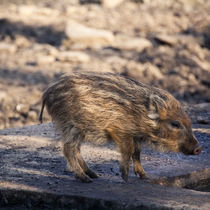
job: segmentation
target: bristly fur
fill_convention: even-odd
[[[171,151],[180,152],[180,148],[184,148],[190,153],[198,142],[193,136],[190,121],[188,117],[182,109],[180,103],[171,95],[166,91],[143,84],[130,79],[123,76],[109,73],[104,74],[96,73],[71,73],[73,74],[63,76],[59,81],[51,85],[44,93],[42,99],[43,103],[40,115],[40,121],[42,121],[42,116],[45,105],[63,139],[64,149],[64,154],[74,171],[76,176],[83,181],[90,181],[86,175],[94,177],[93,173],[85,164],[79,152],[80,145],[83,141],[87,141],[95,143],[103,143],[110,139],[114,140],[122,154],[121,169],[123,179],[127,179],[128,168],[127,170],[128,160],[132,156],[134,163],[134,171],[142,177],[146,176],[138,158],[140,154],[140,142],[144,140],[165,150],[166,149]],[[185,131],[181,131],[170,127],[170,121],[179,121]]]

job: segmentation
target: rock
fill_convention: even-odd
[[[59,15],[59,11],[45,7],[38,7],[31,5],[24,5],[24,4],[20,6],[19,5],[18,10],[19,14],[26,16],[36,15],[53,16],[51,15],[57,16]]]
[[[133,61],[129,61],[126,66],[127,70],[125,73],[125,75],[139,81],[146,83],[149,81],[150,82],[157,81],[163,79],[164,77],[160,70],[155,66],[149,63],[141,64],[137,63]]]
[[[198,37],[196,37],[192,35],[187,35],[179,34],[181,35],[176,35],[177,38],[181,44],[185,44],[189,46],[186,47],[191,48],[196,48],[204,43],[204,39],[201,35]]]
[[[38,55],[37,62],[40,64],[49,64],[55,62],[55,57],[51,55],[40,55],[39,57]]]
[[[202,103],[194,105],[195,108],[201,110],[209,110],[210,112],[210,103]]]
[[[201,61],[198,57],[194,56],[191,56],[192,61],[194,61],[197,65],[203,69],[205,69],[207,72],[209,68],[209,66],[210,63],[209,62]]]
[[[158,67],[156,67],[156,66],[149,63],[145,63],[144,65],[144,69],[143,74],[144,76],[150,78],[151,80],[155,79],[153,80],[157,79],[155,80],[160,80],[164,78],[164,76]]]
[[[32,110],[28,112],[28,118],[34,121],[37,120],[38,120],[37,113],[33,110]]]
[[[118,63],[123,66],[124,65],[128,62],[128,60],[115,55],[111,55],[113,56],[109,56],[106,58],[106,62],[109,64],[113,65],[113,63]]]
[[[30,108],[28,104],[18,104],[16,107],[16,111],[19,113],[24,114],[28,114]]]
[[[34,6],[26,5],[22,5],[18,7],[18,12],[22,15],[27,15],[25,16],[30,15],[36,11],[36,7]]]
[[[2,102],[5,98],[6,100],[7,94],[5,91],[0,91],[0,102]]]
[[[210,121],[209,121],[203,117],[202,116],[198,116],[197,118],[197,122],[200,124],[209,124],[210,122]]]
[[[60,61],[65,62],[88,62],[90,59],[90,57],[85,53],[77,51],[63,51],[65,52],[61,52],[57,55],[57,59]]]
[[[0,43],[0,53],[15,53],[17,49],[15,45],[7,43]]]
[[[47,44],[36,44],[38,43],[34,44],[33,45],[29,50],[30,53],[33,52],[38,55],[39,55],[39,57],[52,56],[53,57],[57,56],[57,55],[59,52],[57,48],[51,45]],[[48,57],[48,61],[49,60],[51,59]]]
[[[114,8],[122,3],[124,0],[102,0],[103,7],[104,6],[108,8]]]
[[[20,35],[16,35],[15,40],[15,45],[18,47],[29,47],[31,44],[29,40],[25,37]]]
[[[153,38],[156,38],[154,39],[163,44],[170,45],[172,46],[177,44],[179,42],[179,38],[178,37],[165,34],[159,34],[157,35]]]
[[[155,40],[163,44],[164,44],[168,45],[173,46],[177,44],[186,45],[189,47],[187,48],[194,48],[199,46],[203,44],[204,42],[203,38],[202,36],[198,37],[195,38],[194,36],[190,35],[177,34],[173,35],[161,34],[159,34],[154,37]]]
[[[58,51],[55,47],[50,45],[46,45],[46,47],[45,47],[47,50],[48,55],[57,56],[59,52]]]
[[[127,59],[124,59],[118,56],[114,55],[115,56],[110,56],[105,59],[105,63],[106,63],[112,67],[110,68],[114,71],[113,72],[120,74],[122,74],[124,71],[123,66],[127,66],[126,65],[128,61]]]
[[[68,22],[66,27],[65,32],[67,36],[70,40],[72,43],[72,45],[75,45],[80,47],[87,48],[87,47],[98,48],[111,45],[114,41],[114,36],[111,31],[105,30],[92,28],[88,27],[76,22],[71,20],[71,21]],[[75,48],[74,46],[72,47]]]
[[[117,36],[116,37],[116,42],[115,47],[116,47],[123,50],[138,50],[140,52],[144,50],[146,48],[148,48],[152,46],[152,43],[147,39],[143,38],[131,37],[123,35],[119,35]]]

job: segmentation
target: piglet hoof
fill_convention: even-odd
[[[88,183],[92,182],[92,178],[91,180],[87,175],[75,175],[75,178],[80,181],[84,183]]]
[[[128,173],[125,173],[125,171],[122,171],[121,176],[123,180],[127,183],[128,181]]]
[[[98,175],[93,171],[89,169],[85,172],[90,178],[98,178]]]
[[[141,174],[140,177],[140,179],[145,179],[146,180],[150,178],[145,174]]]
[[[122,178],[126,184],[128,181],[128,177],[124,176],[122,176]]]

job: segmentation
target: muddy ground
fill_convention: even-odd
[[[163,88],[169,91],[183,103],[191,114],[193,121],[197,123],[209,124],[210,102],[210,0],[169,0],[165,1],[157,0],[134,1],[128,0],[115,0],[115,5],[110,4],[108,0],[88,1],[67,0],[63,1],[59,0],[54,1],[46,0],[37,1],[15,0],[4,1],[0,0],[0,129],[37,123],[40,106],[41,93],[47,86],[50,81],[58,79],[60,75],[73,71],[98,71],[119,73],[140,81]],[[90,36],[79,38],[72,35],[81,25],[93,29],[102,30],[93,41]],[[50,120],[49,116],[45,115],[45,121]],[[80,25],[72,26],[71,21]]]

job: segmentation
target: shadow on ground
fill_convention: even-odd
[[[147,206],[147,209],[160,209],[160,207],[174,206],[174,201],[177,205],[194,207],[198,205],[204,209],[208,209],[209,194],[206,192],[198,192],[177,188],[173,188],[151,184],[150,181],[141,180],[130,170],[129,182],[125,183],[121,180],[119,169],[119,155],[114,148],[104,147],[96,147],[88,145],[84,145],[81,150],[84,158],[88,164],[99,176],[93,183],[85,184],[80,182],[75,179],[72,173],[66,170],[66,162],[62,154],[60,146],[52,129],[52,124],[45,124],[12,129],[0,130],[0,152],[1,156],[0,169],[0,205],[6,208],[14,207],[17,209],[38,208],[47,209],[51,208],[66,209],[70,208],[85,209],[136,209]],[[204,166],[209,167],[208,157],[209,151],[208,137],[202,137],[203,133],[198,130],[196,135],[200,134],[202,138],[202,146],[206,144],[202,154],[195,158],[189,157],[177,159],[178,158],[155,153],[147,150],[143,155],[143,166],[149,175],[157,173],[156,175],[160,177],[169,176],[175,176],[178,178],[171,178],[171,185],[183,179],[188,181],[195,176],[187,174],[191,171],[200,170]],[[185,178],[178,175],[181,171],[186,174]],[[198,173],[196,178],[200,179],[203,175]]]
[[[26,72],[16,69],[7,69],[5,68],[1,69],[0,67],[0,81],[2,81],[2,83],[5,83],[9,85],[23,86],[27,86],[40,85],[40,84],[46,86],[53,80],[58,77],[57,73],[56,75],[55,73],[53,77],[48,76],[42,72],[41,71],[31,72]]]
[[[49,44],[55,46],[59,46],[62,44],[62,40],[66,37],[63,31],[59,31],[50,26],[37,26],[25,25],[24,23],[18,22],[13,22],[5,18],[1,19],[0,20],[0,40],[2,40],[6,38],[6,37],[10,37],[13,41],[14,40],[16,35],[22,35],[29,39],[31,39],[39,43],[44,44]]]

